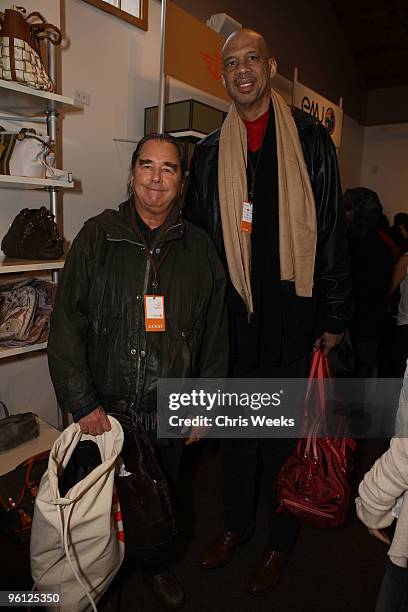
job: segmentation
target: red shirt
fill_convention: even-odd
[[[250,151],[255,152],[261,147],[265,133],[269,117],[269,108],[265,113],[253,121],[243,120],[247,130],[247,137],[248,147]]]

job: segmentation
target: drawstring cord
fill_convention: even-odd
[[[65,557],[66,557],[76,580],[80,585],[85,594],[89,600],[92,607],[93,612],[98,612],[96,605],[89,591],[81,579],[73,564],[69,554],[68,532],[71,516],[75,505],[74,501],[70,506],[65,524],[63,518],[63,506],[57,505],[57,511],[60,528],[60,535],[62,551],[61,555],[57,560],[52,562],[50,566],[47,567],[33,585],[31,592],[34,592],[38,584],[53,566],[57,565]],[[30,612],[32,606],[28,606],[28,611]]]
[[[69,554],[68,532],[71,516],[75,505],[75,501],[70,507],[68,513],[67,520],[64,526],[64,548],[65,554],[70,566],[73,573],[77,581],[80,585],[91,604],[92,608],[94,612],[98,612],[94,601],[89,591],[82,581],[73,564]],[[63,512],[63,508],[60,507],[61,512]]]

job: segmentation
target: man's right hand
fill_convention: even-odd
[[[111,425],[109,420],[103,408],[100,406],[95,409],[89,414],[78,421],[82,433],[90,434],[94,436],[99,435],[111,430]]]

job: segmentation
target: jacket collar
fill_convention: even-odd
[[[103,227],[108,240],[117,241],[127,240],[127,241],[139,244],[143,244],[141,237],[137,235],[126,208],[128,206],[133,206],[133,197],[119,204],[118,210],[107,210],[103,213],[94,219]],[[172,240],[182,239],[185,227],[185,222],[181,215],[179,208],[179,201],[175,205],[177,212],[172,212],[166,220],[162,227],[157,244],[162,244]]]

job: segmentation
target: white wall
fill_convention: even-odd
[[[364,136],[364,129],[357,121],[345,114],[343,116],[343,123],[342,142],[338,157],[342,187],[343,191],[348,188],[358,186],[360,182],[360,178],[363,154]]]
[[[364,152],[360,184],[377,191],[389,220],[392,224],[393,216],[398,212],[403,211],[408,212],[408,123],[401,124],[365,127]]]
[[[79,0],[66,0],[66,27],[71,43],[68,49],[62,53],[62,80],[64,93],[71,95],[77,89],[90,92],[91,104],[80,113],[73,113],[64,121],[64,166],[70,169],[81,182],[81,191],[64,195],[64,229],[67,239],[72,240],[85,219],[109,207],[114,207],[125,198],[129,162],[136,143],[113,142],[114,138],[140,140],[144,133],[144,108],[157,104],[160,63],[160,22],[161,2],[151,0],[149,4],[149,30],[145,32]],[[170,80],[168,87],[168,101],[174,101],[194,97],[223,109],[229,107],[225,102],[205,95],[174,80]],[[97,36],[91,36],[90,32],[98,32]]]

